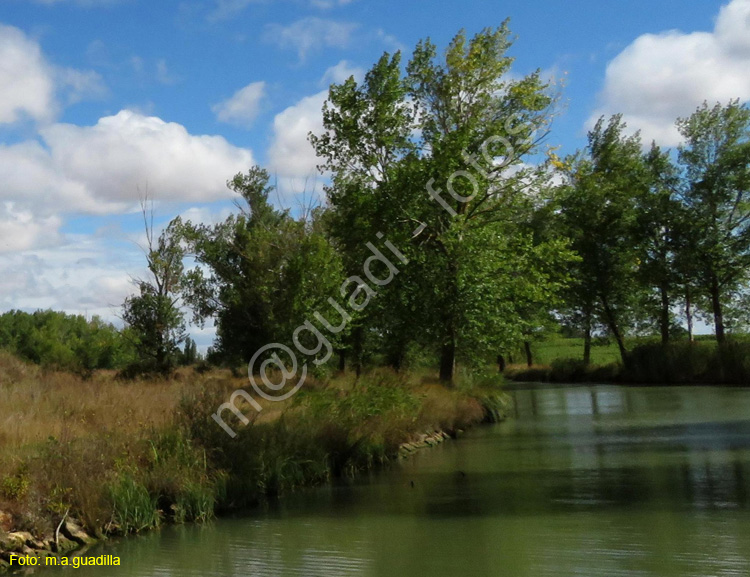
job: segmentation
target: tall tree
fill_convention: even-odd
[[[140,360],[136,368],[140,372],[158,372],[164,374],[169,373],[174,366],[180,345],[186,338],[184,316],[180,308],[180,295],[182,279],[184,250],[173,226],[169,226],[156,238],[153,218],[153,212],[145,199],[141,204],[147,243],[145,248],[149,277],[135,280],[139,293],[127,298],[123,306],[122,318],[134,339],[134,346]]]
[[[656,319],[663,345],[669,343],[671,329],[674,324],[674,305],[686,281],[678,264],[686,261],[681,252],[687,250],[682,238],[684,213],[676,195],[679,182],[679,174],[667,151],[662,151],[655,143],[644,156],[645,173],[646,181],[640,196],[635,198],[636,207],[635,228],[637,254],[640,262],[637,273],[639,282],[644,286],[645,307],[649,316]]]
[[[717,342],[722,343],[726,341],[724,310],[734,294],[747,279],[750,265],[750,111],[736,100],[725,105],[717,104],[710,108],[706,102],[690,116],[677,120],[677,126],[685,141],[679,148],[679,160],[684,169],[684,183],[682,199],[691,221],[692,249],[694,253],[693,263],[697,266],[699,288],[710,300]]]
[[[620,116],[616,114],[606,122],[602,117],[588,135],[588,146],[583,153],[571,158],[564,165],[569,180],[561,192],[560,203],[561,220],[572,241],[572,246],[581,259],[575,268],[573,289],[569,293],[569,306],[582,320],[589,352],[591,331],[598,317],[616,341],[624,363],[627,356],[625,333],[634,318],[638,289],[635,280],[639,262],[635,236],[636,214],[636,199],[643,195],[647,182],[639,135],[628,136],[625,131],[626,127]]]
[[[332,173],[331,183],[326,189],[331,208],[326,217],[337,248],[341,256],[346,276],[361,275],[363,264],[371,254],[368,243],[374,242],[378,234],[386,234],[389,241],[402,248],[410,241],[404,230],[394,228],[393,223],[404,220],[402,206],[406,196],[402,192],[409,187],[406,157],[414,154],[415,144],[411,138],[414,125],[414,111],[407,101],[407,89],[401,78],[401,54],[383,55],[359,84],[351,77],[342,83],[331,85],[328,99],[323,108],[324,131],[321,135],[310,134],[310,142],[324,161],[321,168]],[[403,289],[400,274],[388,286],[379,288],[378,297],[361,310],[352,311],[352,330],[343,343],[359,374],[373,335],[380,334],[385,344],[387,361],[398,369],[403,359],[403,353],[413,337],[412,306],[408,299],[411,293]]]
[[[546,279],[540,270],[551,259],[558,264],[566,254],[561,245],[535,245],[530,232],[524,228],[532,208],[531,193],[545,177],[542,170],[522,170],[521,159],[539,149],[535,134],[545,134],[552,99],[537,73],[515,81],[508,73],[513,60],[506,54],[511,42],[507,23],[498,28],[485,30],[469,40],[462,31],[452,40],[443,58],[438,58],[437,47],[428,40],[419,43],[402,77],[398,66],[399,56],[383,56],[359,87],[352,78],[342,86],[331,86],[325,124],[328,133],[311,139],[335,175],[329,194],[334,215],[350,225],[342,232],[344,251],[356,256],[351,261],[357,264],[363,241],[377,231],[394,241],[410,260],[394,284],[378,295],[384,315],[379,318],[380,328],[439,349],[441,380],[452,382],[456,358],[475,360],[519,340],[518,311],[513,301],[525,292],[544,291]]]
[[[291,344],[295,329],[318,311],[326,317],[331,308],[326,299],[336,293],[337,283],[341,282],[340,262],[326,236],[318,209],[295,218],[286,210],[275,208],[268,199],[273,190],[268,172],[260,167],[253,167],[245,174],[238,174],[226,184],[243,199],[237,203],[239,211],[217,225],[197,225],[176,220],[173,224],[187,244],[198,265],[186,274],[184,297],[194,312],[196,322],[200,323],[209,318],[215,318],[217,330],[214,357],[228,364],[247,362],[259,348],[272,343]],[[340,335],[332,335],[332,341]]]

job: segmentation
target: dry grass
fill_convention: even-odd
[[[431,376],[420,374],[402,375],[381,368],[358,379],[348,373],[322,382],[309,377],[301,392],[284,402],[261,401],[261,414],[248,406],[238,406],[253,423],[243,428],[227,414],[240,436],[231,440],[209,416],[238,389],[250,390],[247,378],[217,369],[203,374],[184,368],[169,379],[118,380],[113,372],[97,372],[89,380],[67,373],[44,371],[0,351],[0,509],[12,515],[17,526],[47,535],[64,511],[69,508],[94,531],[114,523],[123,533],[158,523],[164,511],[177,511],[173,517],[185,520],[207,518],[216,505],[230,507],[290,489],[370,466],[396,454],[399,445],[426,431],[463,429],[484,419],[488,397],[499,394],[497,388],[463,387],[447,390]],[[146,518],[134,518],[130,512],[145,510],[140,498],[154,505]],[[236,497],[219,504],[219,495],[229,495],[233,483]],[[229,479],[226,491],[220,488],[223,479]]]
[[[114,381],[112,374],[100,373],[87,381],[68,373],[43,372],[35,367],[26,366],[20,361],[2,354],[0,363],[0,449],[11,450],[38,443],[51,438],[73,438],[112,433],[133,434],[146,428],[158,427],[169,421],[179,400],[184,383],[179,379],[145,382],[128,382]]]

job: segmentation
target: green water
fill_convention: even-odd
[[[208,526],[173,528],[111,546],[104,551],[121,556],[123,567],[80,569],[74,575],[175,576],[467,576],[731,576],[750,576],[750,390],[714,388],[626,388],[603,386],[514,390],[516,417],[500,425],[480,428],[455,441],[423,452],[395,469],[288,498],[279,506],[243,519],[220,520]]]

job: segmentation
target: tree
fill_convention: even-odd
[[[461,31],[448,46],[444,60],[437,57],[437,47],[428,40],[419,43],[402,77],[399,67],[400,55],[385,55],[368,74],[361,87],[351,78],[342,85],[332,85],[324,115],[325,134],[310,138],[334,175],[332,186],[327,189],[342,252],[353,265],[360,261],[365,240],[379,232],[396,244],[410,261],[396,279],[377,295],[372,328],[399,344],[413,339],[439,351],[441,380],[451,383],[457,357],[472,363],[508,346],[520,337],[516,299],[537,298],[550,286],[542,269],[562,263],[569,255],[560,244],[535,245],[530,232],[524,228],[533,207],[531,195],[547,179],[543,170],[523,170],[521,160],[539,149],[534,134],[544,134],[552,99],[537,73],[516,81],[508,74],[513,60],[506,53],[511,43],[507,23],[497,28],[484,30],[470,40]]]
[[[180,295],[182,280],[184,250],[174,227],[170,225],[156,238],[153,220],[153,207],[149,210],[146,199],[141,203],[147,242],[145,251],[150,278],[135,280],[139,294],[127,298],[123,306],[122,317],[130,334],[139,359],[137,365],[132,368],[138,372],[152,372],[167,374],[173,369],[179,352],[179,345],[186,339],[184,316],[180,308]]]
[[[196,342],[189,337],[185,339],[184,348],[180,357],[180,364],[184,366],[189,366],[195,364],[199,359],[198,355]]]
[[[347,277],[361,274],[363,264],[371,254],[367,245],[383,233],[395,246],[404,247],[410,238],[402,229],[395,230],[392,223],[404,220],[403,204],[408,196],[402,193],[409,187],[408,157],[415,152],[415,144],[411,138],[414,125],[414,109],[408,102],[407,88],[401,77],[401,54],[384,54],[366,75],[361,86],[351,77],[342,83],[331,85],[328,99],[323,108],[324,133],[310,136],[311,143],[324,162],[321,168],[332,173],[332,182],[326,189],[331,208],[326,215],[326,220],[343,265]],[[384,343],[388,362],[396,368],[400,368],[407,345],[415,338],[413,330],[414,303],[409,299],[413,294],[402,286],[403,275],[399,275],[391,284],[379,290],[377,299],[360,310],[352,311],[351,331],[342,344],[353,360],[357,374],[369,354],[373,336],[379,335]]]
[[[692,262],[696,268],[698,289],[710,299],[717,342],[725,343],[725,307],[732,302],[732,297],[747,280],[750,263],[750,111],[736,100],[724,106],[718,104],[710,108],[706,102],[690,116],[677,120],[677,126],[685,141],[679,148],[679,160],[685,172],[681,199],[690,217]]]
[[[647,184],[646,172],[641,153],[640,135],[627,136],[621,116],[615,114],[606,124],[602,117],[588,135],[588,146],[584,152],[568,159],[563,166],[568,178],[560,193],[560,222],[572,241],[572,247],[581,259],[574,269],[574,283],[568,294],[568,309],[582,321],[585,338],[584,362],[589,363],[591,335],[598,318],[616,340],[622,360],[626,362],[627,350],[624,339],[627,327],[633,323],[638,301],[638,286],[635,281],[639,263],[635,232],[636,220],[636,199],[644,195]]]
[[[68,315],[64,313],[51,311],[37,311],[33,313],[27,313],[20,311],[10,311],[0,316],[0,347],[33,362],[59,370],[68,370],[87,376],[97,369],[119,369],[131,362],[133,352],[123,334],[112,325],[95,316],[90,320],[78,315]]]
[[[674,321],[673,308],[681,288],[685,286],[688,276],[684,274],[686,262],[686,245],[683,241],[685,216],[676,194],[679,181],[678,171],[671,160],[669,154],[654,144],[644,156],[646,182],[640,196],[636,197],[635,236],[639,266],[637,271],[639,283],[644,287],[645,307],[651,317],[655,317],[663,345],[668,344]]]
[[[259,348],[272,343],[290,344],[296,328],[319,311],[324,314],[332,308],[326,299],[335,294],[337,284],[341,282],[340,261],[325,235],[321,210],[310,210],[295,220],[288,211],[274,208],[268,200],[273,189],[268,172],[260,167],[253,167],[245,174],[238,174],[226,184],[245,201],[237,203],[239,213],[231,215],[223,222],[212,226],[173,221],[173,225],[186,242],[199,265],[185,275],[185,299],[194,311],[195,321],[199,323],[212,316],[216,321],[217,337],[211,358],[230,364],[247,362]],[[340,335],[334,335],[330,338],[334,343]]]

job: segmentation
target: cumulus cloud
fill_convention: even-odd
[[[67,104],[72,104],[87,99],[102,97],[106,94],[107,90],[105,85],[100,75],[93,71],[81,71],[68,68],[58,69],[55,73],[55,78],[59,91],[63,93]]]
[[[317,174],[316,167],[320,162],[308,140],[308,133],[322,134],[323,130],[322,108],[329,92],[325,90],[316,94],[303,98],[298,102],[276,115],[273,125],[274,139],[269,151],[269,161],[271,170],[283,177],[304,178]]]
[[[641,129],[646,143],[653,139],[661,144],[672,147],[681,140],[674,124],[676,117],[688,115],[706,99],[709,103],[726,102],[737,97],[744,102],[750,99],[750,0],[733,0],[721,8],[713,32],[691,32],[669,31],[658,34],[646,34],[639,37],[607,65],[604,88],[599,96],[601,104],[588,120],[591,127],[598,117],[621,112],[631,129]]]
[[[54,124],[40,130],[44,143],[29,141],[11,145],[0,145],[0,172],[3,176],[3,185],[0,189],[0,202],[12,202],[17,210],[31,211],[40,218],[65,213],[109,214],[128,211],[138,204],[139,195],[148,192],[160,201],[191,202],[208,202],[229,198],[231,194],[224,184],[234,173],[244,171],[254,163],[251,151],[233,146],[220,136],[191,135],[182,125],[124,110],[114,116],[104,117],[94,126],[77,126],[69,124]]]
[[[87,98],[101,96],[106,90],[100,76],[94,72],[52,66],[46,60],[38,43],[27,37],[20,29],[0,24],[0,96],[0,123],[14,123],[28,117],[40,123],[52,122],[61,108],[58,98],[62,97],[67,105]]]
[[[112,322],[116,322],[119,308],[125,297],[133,292],[130,273],[136,275],[142,272],[143,266],[142,256],[135,247],[125,250],[115,242],[105,241],[89,236],[73,237],[64,245],[21,252],[16,251],[0,254],[0,311],[15,308],[30,310],[51,308],[73,314],[98,315]]]
[[[308,139],[309,133],[320,134],[324,132],[322,113],[323,106],[328,96],[328,88],[317,93],[306,97],[276,115],[273,124],[274,137],[269,152],[269,162],[271,171],[292,182],[298,192],[302,191],[310,178],[318,175],[317,166],[321,163]],[[321,84],[340,83],[352,76],[360,82],[365,72],[344,59],[337,64],[327,69],[321,80]]]
[[[253,164],[252,152],[233,146],[220,136],[192,135],[182,125],[124,110],[113,116],[101,118],[95,126],[83,127],[67,124],[56,124],[43,129],[41,133],[48,147],[51,164],[64,179],[80,186],[84,193],[80,195],[78,210],[94,213],[105,213],[131,204],[138,196],[138,191],[148,189],[162,201],[210,201],[228,197],[224,184],[227,178]]]
[[[0,253],[24,251],[33,247],[44,246],[53,246],[58,243],[60,238],[59,229],[62,223],[61,219],[57,216],[38,217],[31,210],[19,209],[11,202],[6,202],[0,208]]]
[[[260,112],[261,105],[266,95],[266,85],[263,81],[252,83],[237,91],[228,99],[212,106],[212,110],[220,122],[246,127],[250,127]]]
[[[10,26],[0,25],[0,89],[0,123],[10,123],[15,122],[26,116],[30,117],[38,121],[48,121],[53,117],[57,107],[55,100],[55,89],[52,70],[45,60],[38,44],[28,38],[22,31]]]
[[[334,8],[340,6],[344,6],[352,3],[354,0],[311,0],[311,5],[317,8],[323,9],[325,10]]]
[[[344,48],[349,45],[352,34],[358,27],[357,23],[335,21],[313,17],[306,17],[287,26],[276,24],[268,25],[264,37],[266,41],[275,44],[284,49],[295,49],[301,62],[305,61],[310,52],[326,47],[333,48]]]
[[[320,84],[326,86],[330,85],[332,83],[340,84],[347,80],[349,77],[354,76],[355,80],[360,82],[364,76],[365,72],[361,67],[354,66],[348,60],[342,60],[337,64],[327,69],[322,78]]]

